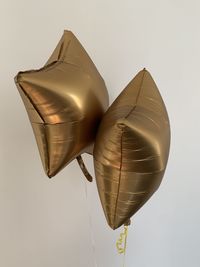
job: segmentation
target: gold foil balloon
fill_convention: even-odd
[[[86,152],[92,154],[94,140],[97,133],[94,149],[94,164],[98,190],[105,215],[108,223],[113,230],[124,224],[128,225],[132,216],[139,210],[158,188],[162,180],[167,164],[170,142],[170,130],[169,121],[166,109],[157,87],[149,72],[144,69],[132,80],[113,103],[107,111],[108,103],[108,94],[104,81],[86,52],[72,32],[66,30],[52,55],[44,67],[38,70],[19,72],[15,79],[16,83],[30,119],[46,174],[51,177],[56,174],[70,162],[76,158],[83,172],[88,180],[92,180],[82,160],[81,154]],[[121,238],[117,244],[120,252]]]
[[[51,177],[55,175],[71,161],[76,158],[88,179],[91,180],[91,178],[85,169],[84,164],[80,155],[85,152],[92,153],[94,140],[99,123],[108,105],[108,93],[104,82],[92,61],[82,46],[71,31],[65,31],[55,50],[45,66],[41,69],[21,72],[16,76],[15,81],[25,105],[35,136],[44,168],[47,175]]]
[[[170,140],[170,127],[166,108],[155,83],[152,78],[149,72],[144,69],[132,80],[113,103],[105,114],[100,124],[94,149],[94,161],[98,190],[103,208],[107,221],[111,228],[115,229],[128,222],[132,215],[136,213],[152,195],[156,191],[160,184],[164,174],[168,159]]]

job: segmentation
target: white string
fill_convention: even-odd
[[[123,267],[127,266],[126,265],[126,249],[123,256]],[[127,237],[126,236],[126,238],[127,238]]]
[[[96,267],[98,267],[96,259],[96,255],[95,242],[94,235],[93,226],[91,212],[91,208],[88,202],[88,196],[87,185],[87,181],[88,180],[84,179],[85,185],[85,195],[87,204],[88,214],[89,225],[90,231],[90,237],[92,246],[92,250],[94,265]]]

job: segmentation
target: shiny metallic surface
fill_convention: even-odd
[[[168,159],[170,142],[170,128],[169,121],[166,109],[157,87],[149,72],[145,69],[140,72],[135,77],[122,92],[105,114],[99,128],[94,149],[94,160],[97,183],[99,193],[104,212],[108,223],[113,230],[122,225],[127,223],[131,217],[137,212],[159,187],[165,171]]]
[[[85,152],[93,153],[93,144],[99,122],[108,106],[108,93],[104,82],[92,61],[82,46],[72,32],[65,30],[63,35],[52,55],[44,67],[38,70],[34,70],[21,72],[15,77],[15,81],[27,111],[35,136],[45,172],[50,177],[54,176],[72,160]]]

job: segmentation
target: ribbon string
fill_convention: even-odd
[[[85,195],[87,207],[88,213],[88,217],[90,232],[90,236],[92,248],[92,252],[93,260],[94,267],[98,267],[96,259],[96,250],[94,234],[93,227],[91,212],[91,208],[88,202],[88,193],[86,180],[84,180],[85,190]]]
[[[117,250],[119,254],[125,254],[126,252],[127,240],[128,230],[128,226],[124,226],[124,231],[121,233],[119,238],[116,243]]]
[[[116,243],[116,247],[119,254],[123,254],[124,255],[123,260],[123,267],[125,267],[125,259],[127,244],[128,228],[128,226],[126,225],[124,225],[124,229],[122,233],[121,233],[119,238]]]

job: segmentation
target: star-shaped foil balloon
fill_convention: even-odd
[[[108,106],[108,93],[104,81],[97,70],[94,64],[80,43],[71,31],[64,31],[64,34],[50,58],[44,67],[38,70],[34,70],[21,72],[14,78],[27,111],[35,136],[45,172],[50,177],[54,176],[70,162],[77,157],[80,166],[89,180],[92,180],[84,166],[84,164],[80,155],[85,152],[92,154],[93,150],[93,144],[99,122]]]
[[[137,74],[115,100],[106,112],[100,124],[94,148],[94,162],[97,185],[103,209],[108,223],[112,229],[116,229],[122,225],[129,223],[130,219],[149,199],[159,187],[165,172],[168,159],[170,143],[170,127],[169,120],[166,108],[158,89],[152,77],[148,71],[144,69]]]

